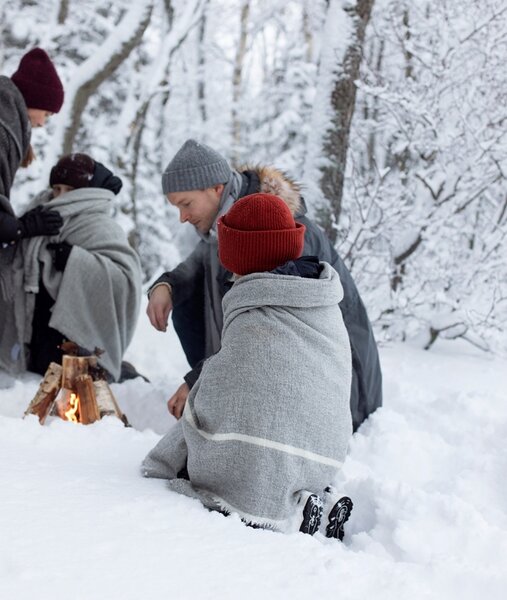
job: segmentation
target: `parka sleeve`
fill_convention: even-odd
[[[206,242],[200,241],[192,253],[187,258],[171,271],[165,272],[153,283],[148,292],[148,296],[155,286],[161,283],[166,283],[170,285],[172,290],[172,298],[173,306],[177,306],[188,299],[193,296],[204,276],[204,255],[206,251]]]
[[[10,243],[18,241],[21,237],[21,227],[19,219],[5,212],[0,209],[0,243]]]

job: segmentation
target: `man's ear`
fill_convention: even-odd
[[[223,185],[225,184],[218,184],[214,186],[213,187],[219,198],[222,194],[225,186]]]

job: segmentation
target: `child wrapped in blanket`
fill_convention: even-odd
[[[284,532],[299,531],[312,534],[320,530],[326,537],[343,538],[343,526],[352,508],[351,499],[336,494],[331,486],[344,460],[352,430],[349,402],[351,379],[351,360],[350,345],[339,306],[343,293],[338,273],[329,265],[313,257],[301,257],[304,241],[304,225],[296,223],[284,200],[269,194],[254,194],[240,199],[218,222],[219,261],[234,275],[235,282],[223,299],[224,323],[220,350],[206,361],[199,379],[192,389],[181,418],[148,455],[141,466],[144,476],[168,479],[170,489],[199,499],[206,507],[226,513],[236,513],[248,524]],[[186,466],[189,479],[177,476]]]

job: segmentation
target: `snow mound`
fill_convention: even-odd
[[[42,428],[35,417],[20,418],[37,387],[39,378],[28,374],[17,380],[0,376],[0,597],[13,599],[90,600],[179,598],[276,598],[296,600],[310,597],[352,599],[382,598],[504,599],[507,589],[507,485],[503,477],[507,468],[507,407],[503,391],[507,386],[506,361],[468,352],[457,344],[441,345],[429,353],[402,345],[383,349],[385,404],[352,438],[350,452],[336,485],[353,498],[355,507],[346,529],[345,543],[299,534],[285,535],[245,527],[238,518],[209,512],[196,501],[167,491],[164,481],[142,479],[139,470],[140,461],[175,420],[167,414],[166,401],[178,384],[185,365],[173,334],[153,341],[148,333],[132,345],[129,358],[152,382],[139,379],[112,386],[119,402],[134,427],[126,429],[117,419],[108,418],[89,426],[76,425],[53,418]]]

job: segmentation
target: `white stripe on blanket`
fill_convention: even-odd
[[[306,459],[337,468],[341,468],[343,463],[328,457],[296,447],[271,440],[239,433],[217,433],[211,434],[197,427],[190,408],[187,401],[184,411],[184,416],[189,424],[203,437],[208,440],[217,442],[228,441],[238,441],[262,447],[274,449],[295,456],[300,456]]]

